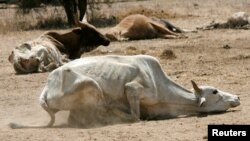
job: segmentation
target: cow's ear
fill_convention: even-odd
[[[204,107],[204,106],[206,102],[206,98],[205,97],[201,97],[199,100],[199,107]]]
[[[79,28],[75,28],[77,29],[73,29],[72,32],[78,35],[80,35],[82,32],[83,31]]]

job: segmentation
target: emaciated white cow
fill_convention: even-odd
[[[69,123],[87,127],[97,124],[110,124],[118,121],[120,122],[137,121],[141,119],[163,119],[175,117],[182,115],[187,115],[200,113],[221,112],[228,110],[230,108],[240,105],[240,101],[238,96],[222,91],[210,86],[198,86],[192,81],[194,92],[190,91],[171,80],[163,71],[158,61],[153,57],[145,55],[139,55],[135,56],[103,56],[89,57],[78,59],[66,64],[50,73],[48,77],[48,81],[40,97],[40,105],[51,115],[51,120],[47,126],[38,126],[41,127],[51,127],[55,120],[55,112],[62,110],[70,110]],[[25,126],[12,123],[9,125],[13,128],[24,128],[33,126]]]
[[[213,21],[208,25],[201,27],[196,28],[198,29],[204,30],[219,29],[224,29],[228,28],[235,29],[250,29],[250,17],[248,13],[244,12],[236,12],[238,13],[234,13],[231,17],[228,18],[226,22],[217,22]]]

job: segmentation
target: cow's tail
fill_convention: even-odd
[[[16,123],[9,123],[9,127],[13,129],[29,128],[45,128],[52,127],[53,123],[54,125],[55,119],[55,113],[59,110],[54,110],[49,108],[47,102],[47,92],[46,88],[45,88],[40,98],[40,104],[45,111],[47,111],[51,118],[50,122],[46,125],[23,125]]]

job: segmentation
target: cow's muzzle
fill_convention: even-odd
[[[110,40],[108,39],[106,39],[103,43],[104,46],[108,46],[110,44]]]

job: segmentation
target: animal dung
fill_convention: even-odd
[[[160,57],[162,59],[173,59],[177,58],[175,54],[172,50],[168,49],[164,49],[161,54]]]
[[[132,46],[128,46],[127,48],[126,46],[125,54],[130,55],[136,55],[141,54],[145,54],[148,52],[145,50],[138,49],[138,47]]]
[[[227,44],[222,47],[225,49],[231,49],[233,47]]]

